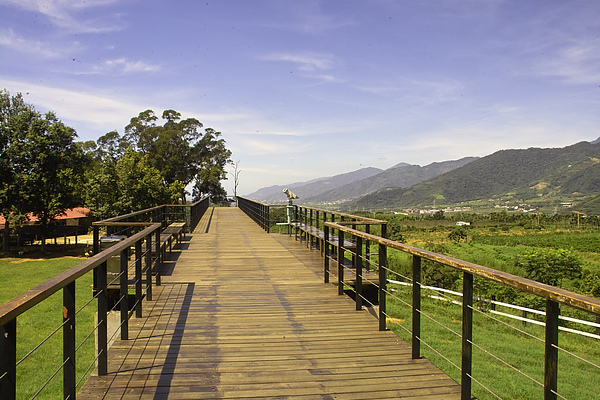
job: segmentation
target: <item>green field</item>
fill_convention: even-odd
[[[544,343],[538,339],[544,340],[544,327],[530,324],[524,327],[521,322],[494,316],[508,325],[490,319],[489,314],[474,312],[473,342],[486,351],[473,347],[473,377],[503,399],[543,399],[543,388],[512,368],[507,366],[485,352],[491,353],[539,382],[543,382],[544,366]],[[422,312],[432,317],[436,323],[425,317],[421,318],[421,339],[456,365],[460,366],[461,356],[461,306],[422,297]],[[581,361],[562,351],[559,351],[558,382],[558,393],[568,399],[582,399],[599,400],[598,383],[599,369]],[[388,287],[393,291],[393,296],[388,296],[388,314],[395,319],[388,321],[388,327],[409,343],[412,339],[405,329],[411,329],[411,310],[406,304],[411,302],[411,288],[392,284]],[[562,331],[559,335],[559,347],[567,350],[600,366],[600,341]],[[456,367],[423,344],[420,352],[454,379],[460,383],[460,372]],[[473,382],[472,390],[476,397],[483,400],[494,399],[482,386]],[[507,327],[513,326],[537,339]],[[450,332],[447,327],[457,334]]]
[[[0,304],[7,301],[71,267],[83,261],[83,258],[71,257],[56,257],[48,259],[0,258]],[[30,399],[60,367],[62,363],[62,329],[58,331],[21,363],[17,367],[17,399]],[[17,360],[21,359],[33,349],[62,324],[62,291],[60,291],[17,318]],[[93,327],[94,314],[96,310],[96,302],[93,301],[76,315],[76,344],[81,347],[77,349],[77,380],[90,374],[88,370],[94,359],[94,334],[86,340]],[[76,306],[78,310],[91,299],[92,275],[88,274],[78,280],[76,286]],[[41,399],[51,399],[62,398],[62,371],[59,371],[37,397]]]
[[[569,290],[594,296],[600,288],[600,279],[595,287],[593,278],[600,276],[600,233],[596,226],[576,226],[573,221],[557,220],[538,225],[533,218],[499,221],[474,218],[471,226],[463,228],[464,234],[457,240],[450,235],[457,229],[454,219],[406,218],[386,216],[396,220],[388,225],[390,236],[409,244],[517,275],[526,276],[526,271],[515,262],[526,253],[534,251],[569,251],[581,266],[581,276],[562,279],[560,285]],[[543,327],[494,316],[498,320],[490,319],[489,313],[474,313],[474,342],[536,380],[543,381],[543,343],[531,337],[543,338]],[[0,258],[0,302],[6,301],[83,260],[74,256],[43,259]],[[438,323],[422,317],[422,339],[455,364],[460,365],[461,338],[448,330],[461,333],[461,315],[460,306],[423,297],[423,311]],[[542,397],[541,387],[480,349],[474,348],[473,376],[485,386],[489,387],[502,398],[535,399]],[[62,356],[62,335],[59,331],[18,367],[19,390],[18,398],[30,398],[59,367]],[[62,297],[60,292],[18,318],[18,360],[62,323]],[[569,399],[587,399],[600,400],[596,387],[600,370],[562,351],[559,355],[559,393]],[[388,296],[388,326],[410,343],[410,311],[410,290],[403,286],[390,284],[393,295]],[[475,295],[543,310],[544,300],[484,280],[475,278]],[[561,331],[559,338],[559,346],[600,366],[600,341]],[[450,268],[423,261],[423,283],[461,291],[461,274]],[[411,277],[411,257],[391,249],[388,253],[388,265],[397,275],[390,274],[388,278],[402,280],[401,276]],[[91,330],[96,303],[95,300],[77,315],[78,346]],[[94,347],[93,336],[78,351],[78,378],[84,378],[93,359]],[[454,366],[423,344],[421,352],[459,382],[461,373]],[[77,307],[81,306],[91,298],[91,274],[77,282]],[[62,378],[60,372],[42,393],[40,398],[60,398]],[[562,305],[561,315],[594,321],[594,316]],[[473,383],[473,393],[480,399],[494,399],[480,384]],[[583,328],[575,328],[594,333],[594,327]],[[522,332],[515,331],[507,326],[518,327]]]
[[[388,232],[402,242],[520,276],[527,276],[527,271],[517,261],[529,254],[568,254],[578,263],[581,272],[578,276],[561,279],[558,285],[568,290],[598,297],[600,286],[600,233],[595,226],[577,226],[570,221],[556,220],[554,225],[539,226],[530,218],[501,223],[476,219],[469,227],[457,228],[453,219],[436,220],[424,218],[418,219],[388,216],[390,220],[397,219],[388,225]],[[513,326],[539,339],[544,337],[544,327],[496,316],[502,323],[490,318],[490,313],[474,313],[474,342],[539,382],[543,382],[544,364],[544,343],[507,326]],[[424,297],[422,307],[424,313],[430,315],[435,321],[422,317],[422,340],[460,367],[461,355],[461,306]],[[537,399],[543,397],[542,387],[478,348],[473,349],[473,377],[502,398],[519,399]],[[569,399],[600,399],[597,387],[600,369],[581,361],[565,352],[559,351],[559,393]],[[390,285],[393,295],[388,297],[388,314],[392,319],[387,325],[410,343],[411,337],[406,331],[411,326],[411,289],[404,286]],[[541,310],[545,308],[544,300],[486,280],[475,278],[475,295]],[[600,366],[600,340],[560,331],[559,346]],[[462,275],[452,268],[423,261],[423,284],[462,291]],[[390,279],[403,280],[402,276],[412,278],[412,258],[407,254],[392,250],[388,252],[388,264],[395,273],[387,275]],[[420,351],[460,383],[460,370],[423,344]],[[562,305],[561,315],[592,321],[597,319],[591,314]],[[473,382],[473,394],[483,400],[496,398],[480,385]],[[562,326],[595,333],[595,328],[563,322]],[[451,233],[460,228],[465,235],[453,241]]]

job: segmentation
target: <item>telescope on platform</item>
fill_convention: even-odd
[[[291,191],[289,189],[285,188],[284,190],[283,188],[283,192],[288,198],[288,200],[298,199],[299,197]]]
[[[293,200],[300,198],[286,187],[284,190],[283,188],[283,193],[285,193],[288,199],[287,212],[287,217],[288,229],[290,229],[289,225],[292,223],[293,216],[294,210]]]

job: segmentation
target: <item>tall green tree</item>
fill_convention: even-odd
[[[2,181],[0,193],[3,214],[13,213],[25,215],[31,213],[40,220],[42,227],[42,235],[45,240],[49,223],[58,215],[64,213],[66,209],[80,205],[79,188],[82,177],[82,169],[84,160],[82,146],[75,143],[76,133],[74,129],[65,125],[51,112],[42,115],[29,105],[25,104],[20,94],[11,97],[7,91],[1,92],[2,120],[0,145],[2,150]]]
[[[117,205],[119,208],[119,213],[126,213],[155,206],[159,204],[172,203],[176,201],[183,187],[183,183],[179,181],[175,181],[168,185],[164,184],[163,179],[159,171],[150,164],[148,155],[133,151],[132,149],[128,149],[122,158],[117,162],[115,167],[118,183],[117,187],[120,195]]]
[[[220,181],[227,178],[225,167],[230,160],[231,153],[226,147],[225,142],[220,133],[211,128],[207,128],[202,132],[203,124],[195,118],[181,119],[181,114],[173,110],[165,110],[162,115],[163,125],[158,124],[159,119],[152,110],[145,110],[131,120],[125,129],[123,140],[133,149],[147,155],[151,165],[159,170],[167,186],[177,181],[182,182],[185,187],[195,182],[194,187],[201,189],[196,193],[200,195],[206,194],[221,195],[223,191]],[[183,188],[180,195],[182,201],[186,202],[186,193]]]
[[[176,202],[184,185],[179,180],[165,186],[161,173],[150,164],[148,155],[133,150],[129,147],[119,160],[115,161],[109,158],[100,163],[86,172],[86,188],[85,193],[86,205],[94,211],[95,215],[102,219],[151,207],[161,204]]]
[[[20,93],[12,97],[5,89],[0,92],[0,212],[5,218],[5,226],[3,230],[3,249],[8,249],[9,229],[9,223],[11,216],[15,216],[17,209],[17,196],[15,180],[18,172],[13,168],[13,158],[10,150],[14,143],[16,134],[15,119],[23,112],[28,112],[31,107],[25,103]]]

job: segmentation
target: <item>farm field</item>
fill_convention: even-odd
[[[567,260],[574,263],[574,273],[556,278],[556,285],[575,292],[600,297],[600,233],[595,226],[578,227],[564,222],[551,226],[524,226],[518,222],[510,224],[493,224],[486,221],[460,227],[450,220],[404,220],[391,216],[388,227],[391,237],[410,245],[426,249],[520,276],[548,279],[548,275],[539,274],[532,276],[524,261],[543,259],[546,265]],[[474,314],[474,356],[473,377],[482,384],[473,384],[474,395],[481,400],[497,398],[483,387],[493,388],[494,393],[502,398],[537,399],[543,396],[542,387],[528,377],[543,383],[544,362],[543,327],[498,316],[491,317],[484,310]],[[460,373],[455,365],[460,365],[461,338],[461,307],[448,301],[433,300],[426,295],[440,296],[439,292],[423,291],[422,311],[430,317],[422,317],[422,339],[427,345],[421,345],[421,352],[456,380],[460,382]],[[567,352],[559,351],[559,393],[567,399],[600,399],[597,389],[598,368],[579,360]],[[389,327],[410,343],[411,309],[411,287],[390,284],[392,295],[388,296]],[[545,310],[545,303],[542,299],[481,279],[475,278],[475,296],[540,310]],[[559,347],[586,359],[596,365],[600,365],[600,340],[565,332],[559,334]],[[423,284],[461,291],[462,275],[451,268],[423,261]],[[393,251],[388,253],[389,267],[395,272],[388,279],[410,281],[412,273],[412,258],[404,253]],[[584,312],[561,305],[561,315],[598,323],[598,318]],[[562,322],[563,326],[598,334],[596,328]],[[446,300],[461,301],[460,297],[450,295]],[[565,263],[564,269],[571,268],[573,264]],[[497,357],[505,361],[511,366],[498,361]],[[516,372],[516,367],[524,373]]]
[[[521,220],[505,223],[474,220],[471,225],[458,227],[453,219],[406,219],[396,216],[385,216],[390,219],[388,234],[395,240],[521,276],[528,276],[522,262],[527,254],[558,255],[577,264],[576,274],[560,278],[558,284],[568,290],[600,297],[600,233],[596,226],[576,226],[570,221],[559,221],[553,225],[523,224]],[[476,345],[483,347],[474,350],[474,377],[484,385],[474,384],[474,394],[481,399],[493,398],[483,386],[493,386],[495,392],[503,398],[535,399],[541,397],[541,386],[490,356],[487,350],[538,381],[543,380],[543,344],[538,339],[543,337],[543,328],[532,324],[526,325],[501,317],[491,320],[485,312],[475,314],[474,336]],[[432,318],[423,318],[423,340],[436,351],[422,345],[422,353],[455,379],[460,380],[459,372],[453,364],[460,365],[460,337],[450,331],[460,332],[460,306],[424,297],[422,310]],[[0,258],[0,302],[6,301],[82,261],[82,257],[51,255],[45,259],[31,253],[29,258]],[[62,323],[62,295],[58,293],[19,318],[17,330],[30,333],[19,337],[18,360],[25,355]],[[61,359],[61,330],[18,366],[18,379],[29,383],[18,394],[18,398],[30,398],[60,366],[59,362],[46,362]],[[598,369],[562,351],[559,356],[559,392],[568,399],[587,398],[599,400],[593,383]],[[403,286],[390,284],[388,326],[410,343],[406,329],[410,329],[410,290]],[[543,300],[476,278],[474,295],[543,310]],[[93,338],[84,343],[85,337],[92,329],[95,306],[93,302],[78,314],[78,344],[83,343],[78,353],[78,379],[85,377],[92,362],[94,349]],[[559,346],[600,366],[600,344],[598,340],[561,332]],[[450,268],[423,262],[424,284],[461,291],[462,277]],[[399,275],[388,278],[400,280],[411,275],[411,259],[402,252],[389,251],[389,267]],[[77,283],[77,308],[91,300],[91,275]],[[57,374],[41,393],[39,398],[57,398],[61,392],[61,374]],[[594,321],[591,316],[577,310],[561,307],[561,315]],[[44,379],[33,380],[31,371],[41,369]],[[593,333],[595,328],[583,327]],[[516,332],[508,326],[519,328]]]

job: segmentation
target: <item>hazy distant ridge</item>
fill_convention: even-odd
[[[286,185],[277,185],[261,189],[253,193],[246,196],[250,199],[267,203],[284,203],[287,199],[286,195],[281,191],[287,187],[300,197],[300,202],[305,203],[307,198],[316,196],[325,191],[345,185],[357,181],[368,178],[381,172],[381,169],[371,167],[367,167],[355,171],[328,177],[320,178],[306,182],[299,182]]]
[[[399,164],[378,174],[368,178],[348,184],[306,199],[306,202],[319,203],[348,201],[365,195],[371,193],[389,188],[404,188],[409,187],[442,174],[463,166],[477,159],[476,157],[467,157],[459,160],[436,162],[423,167],[404,163]]]

